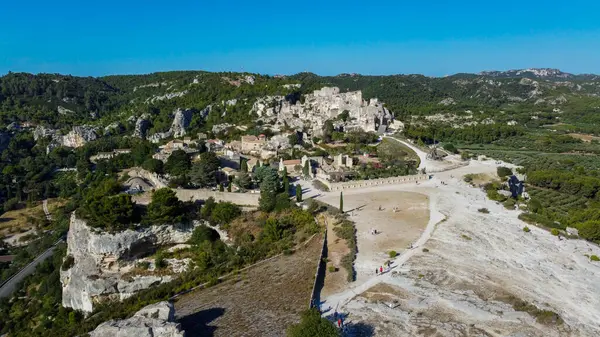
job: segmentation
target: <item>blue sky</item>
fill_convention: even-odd
[[[259,1],[224,0],[206,1],[155,1],[151,0],[59,1],[6,1],[0,7],[0,74],[12,71],[69,73],[75,75],[90,76],[175,70],[243,71],[273,74],[289,74],[307,70],[324,75],[353,72],[367,74],[419,73],[431,76],[441,76],[455,73],[535,67],[550,67],[576,73],[600,73],[600,1],[567,0],[443,1],[356,1],[352,0]]]

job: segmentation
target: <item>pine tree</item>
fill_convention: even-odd
[[[343,213],[344,212],[343,208],[344,210],[343,205],[343,192],[340,192],[340,207],[339,207],[341,212]]]
[[[310,173],[309,160],[307,160],[304,165],[303,170],[303,174],[305,177],[309,177]]]
[[[283,178],[283,193],[286,193],[284,194],[289,195],[289,179],[287,175],[286,174]]]
[[[296,187],[296,201],[298,202],[302,202],[302,189],[301,185],[297,184]]]

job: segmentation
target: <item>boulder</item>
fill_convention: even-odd
[[[131,336],[142,337],[182,337],[185,335],[181,328],[180,324],[174,322],[175,310],[171,303],[165,301],[147,306],[141,309],[130,318],[123,320],[113,320],[100,324],[95,330],[90,333],[90,337],[127,337]]]
[[[123,276],[134,268],[140,258],[152,253],[160,246],[186,243],[190,238],[195,225],[158,225],[113,233],[108,233],[88,226],[84,220],[80,219],[73,213],[70,220],[70,226],[67,238],[67,259],[72,259],[71,265],[66,269],[61,268],[60,275],[63,293],[62,300],[63,306],[86,312],[93,312],[94,305],[105,300],[122,300],[131,296],[140,290],[173,280],[172,275],[135,275],[124,278]]]

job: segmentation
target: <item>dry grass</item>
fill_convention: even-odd
[[[179,298],[175,304],[178,320],[186,331],[187,337],[202,336],[284,336],[288,326],[299,321],[300,313],[308,307],[323,239],[316,236],[305,247],[299,248],[293,255],[283,255],[245,271],[214,287],[194,291]]]
[[[332,294],[342,291],[348,284],[345,270],[342,269],[341,259],[351,251],[344,239],[339,238],[333,228],[334,228],[333,224],[337,221],[334,217],[325,213],[322,216],[327,218],[328,227],[327,234],[328,239],[327,244],[328,261],[324,286],[321,292],[321,297],[326,297]],[[334,272],[329,272],[329,265],[338,269]]]
[[[0,216],[0,233],[4,235],[24,232],[32,228],[37,223],[45,221],[45,215],[43,211],[42,201],[35,205],[37,206],[16,210],[6,212]],[[57,208],[66,204],[66,200],[57,199],[48,199],[48,207],[51,214]]]

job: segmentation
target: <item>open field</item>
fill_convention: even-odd
[[[357,274],[357,282],[375,275],[375,269],[381,266],[390,259],[388,253],[393,250],[400,253],[408,248],[416,239],[420,237],[429,219],[428,198],[422,194],[398,191],[372,192],[364,192],[360,190],[349,190],[344,193],[344,208],[348,212],[350,220],[354,221],[357,232],[358,253],[355,267]],[[321,201],[334,205],[339,205],[339,195],[321,198]],[[376,229],[379,234],[371,235],[371,229]]]
[[[182,325],[187,337],[202,336],[284,336],[288,326],[299,321],[300,313],[308,308],[316,269],[321,251],[322,241],[317,235],[304,247],[299,249],[293,254],[288,256],[284,255],[249,269],[216,286],[195,291],[180,297],[175,304],[178,320]]]

